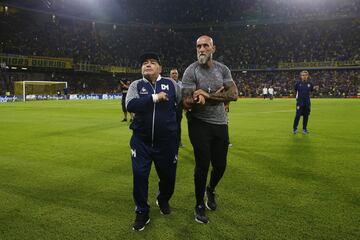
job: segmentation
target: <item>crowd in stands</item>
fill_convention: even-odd
[[[138,22],[161,23],[179,23],[184,24],[205,23],[240,22],[250,20],[257,21],[266,19],[271,21],[292,18],[304,19],[327,18],[330,16],[352,16],[357,14],[360,9],[360,5],[359,1],[353,0],[347,0],[339,1],[335,0],[317,1],[309,1],[304,4],[304,1],[274,0],[231,0],[219,2],[220,1],[207,1],[206,4],[199,4],[199,1],[185,0],[175,0],[170,4],[164,4],[165,0],[145,1],[140,2],[143,7],[139,8],[139,1],[129,1],[129,5],[127,11],[130,19],[134,19]],[[177,13],[175,14],[163,14],[166,13]],[[151,12],[154,14],[147,14]]]
[[[246,97],[256,97],[261,96],[263,87],[273,87],[275,91],[275,97],[294,97],[295,93],[294,86],[296,81],[299,81],[299,71],[259,71],[247,72],[233,72],[233,76],[239,89],[239,95]],[[320,87],[312,93],[316,97],[343,97],[356,96],[360,90],[360,74],[359,70],[314,70],[310,71],[310,80],[314,85]]]
[[[360,19],[303,22],[291,24],[252,25],[224,28],[224,27],[200,29],[173,29],[142,26],[134,27],[128,27],[62,18],[51,19],[51,16],[42,14],[36,17],[29,13],[1,15],[0,20],[1,31],[7,34],[0,34],[0,52],[28,55],[34,55],[72,58],[77,62],[85,62],[95,64],[138,67],[137,58],[143,50],[152,50],[159,51],[168,67],[184,68],[195,59],[195,41],[197,37],[205,33],[213,37],[218,48],[215,57],[233,69],[277,67],[279,62],[326,61],[341,60],[352,60],[360,58]]]

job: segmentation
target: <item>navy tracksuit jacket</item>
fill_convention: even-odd
[[[130,127],[134,132],[130,141],[133,176],[133,195],[137,213],[149,212],[148,195],[148,180],[152,162],[153,160],[159,179],[159,190],[157,198],[158,202],[165,201],[169,201],[174,191],[176,171],[178,147],[178,126],[176,114],[177,106],[181,99],[180,90],[176,82],[171,79],[159,77],[154,85],[145,78],[134,81],[129,88],[126,99],[126,107],[128,111],[134,113],[134,117]],[[169,99],[168,101],[154,103],[153,99],[153,95],[162,92],[166,92]]]
[[[307,81],[298,81],[295,85],[295,91],[297,92],[296,97],[296,99],[297,113],[298,111],[300,115],[309,114],[310,112],[311,105],[310,98],[310,92],[314,91],[313,90],[313,85],[311,82]]]

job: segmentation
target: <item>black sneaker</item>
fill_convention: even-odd
[[[133,230],[140,231],[144,230],[145,229],[145,225],[149,223],[150,221],[149,215],[148,213],[144,213],[140,214],[141,213],[136,213],[136,217],[135,221],[133,225]]]
[[[156,203],[156,205],[159,206],[160,210],[160,213],[164,215],[167,215],[171,213],[171,210],[168,202],[159,202],[157,198]]]
[[[205,214],[205,206],[203,205],[197,205],[195,208],[195,221],[199,223],[207,224],[209,222],[208,218]]]
[[[215,193],[211,191],[210,190],[208,186],[206,189],[206,201],[205,203],[206,207],[210,210],[214,210],[212,211],[216,210],[217,205],[215,199]]]
[[[127,122],[127,119],[124,118],[122,121],[123,122]]]

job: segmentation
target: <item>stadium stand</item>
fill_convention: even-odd
[[[265,84],[267,87],[272,86],[275,91],[275,96],[280,97],[294,97],[295,95],[293,87],[296,80],[298,79],[299,71],[260,71],[256,72],[236,72],[233,76],[238,86],[240,96],[251,97],[261,96],[260,95]],[[345,97],[356,96],[359,90],[359,84],[360,78],[358,70],[313,70],[311,73],[311,79],[315,86],[319,86],[319,91],[314,92],[315,97]]]

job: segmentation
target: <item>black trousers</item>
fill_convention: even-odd
[[[127,111],[126,106],[125,102],[126,104],[126,94],[122,94],[121,107],[122,105],[122,110],[125,114]]]
[[[213,191],[221,179],[225,171],[227,158],[228,146],[229,142],[228,127],[226,124],[222,125],[208,123],[192,117],[188,114],[188,127],[189,137],[194,150],[195,162],[195,166],[194,177],[195,185],[196,205],[204,204],[204,195],[206,187],[207,177],[210,163],[211,161],[212,168],[209,186],[210,190]]]
[[[297,106],[296,110],[296,114],[294,119],[293,128],[295,130],[297,129],[300,119],[301,116],[303,116],[303,129],[306,130],[307,128],[308,121],[310,113],[310,107],[304,106]]]

